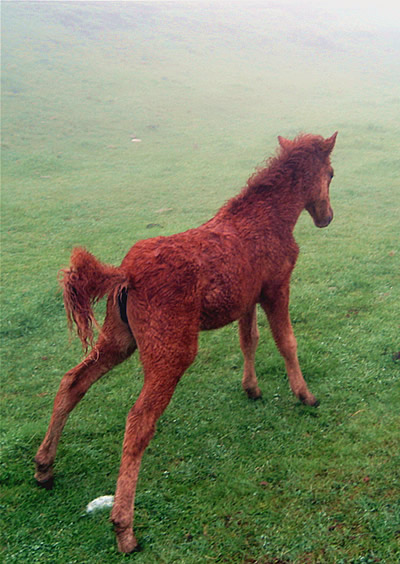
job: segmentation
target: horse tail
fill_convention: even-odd
[[[102,263],[84,248],[77,247],[71,252],[70,267],[60,271],[64,302],[68,323],[69,330],[75,322],[78,335],[85,351],[93,344],[93,325],[100,329],[93,312],[93,304],[112,291],[116,300],[122,291],[127,289],[128,283],[128,275],[119,268]]]

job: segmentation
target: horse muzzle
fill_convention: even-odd
[[[329,215],[322,218],[313,218],[314,222],[314,223],[317,227],[322,228],[327,227],[331,222],[333,218],[333,213],[331,210],[331,213]]]
[[[333,211],[331,207],[321,206],[317,206],[312,204],[306,207],[307,210],[311,216],[314,222],[315,226],[322,228],[327,227],[331,222],[333,218]]]

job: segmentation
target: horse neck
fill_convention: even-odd
[[[303,191],[288,175],[281,175],[274,184],[269,182],[267,177],[264,185],[254,185],[250,183],[242,191],[239,195],[228,202],[221,211],[224,211],[224,217],[233,219],[237,223],[250,223],[255,230],[258,225],[261,229],[265,229],[266,224],[273,224],[280,229],[293,231],[298,218],[305,206]]]

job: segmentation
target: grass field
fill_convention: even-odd
[[[20,2],[2,2],[2,221],[1,506],[1,560],[8,563],[88,563],[130,561],[144,564],[216,562],[257,564],[308,563],[397,563],[400,559],[400,416],[399,357],[400,247],[399,242],[400,66],[398,29],[344,25],[339,19],[300,5],[261,4]],[[93,387],[71,416],[63,435],[56,462],[56,487],[50,492],[38,490],[33,481],[33,458],[45,432],[61,375],[81,359],[80,342],[69,339],[56,271],[67,264],[72,246],[84,245],[103,261],[118,264],[135,240],[169,234],[201,224],[241,188],[256,166],[275,151],[277,134],[290,137],[302,131],[330,135],[338,129],[339,134],[333,158],[335,173],[331,196],[336,218],[327,230],[316,230],[306,213],[300,218],[295,234],[302,251],[292,281],[291,314],[299,346],[300,363],[311,390],[322,401],[318,410],[300,405],[289,391],[283,364],[261,315],[257,370],[264,399],[251,403],[240,387],[242,364],[236,325],[202,335],[198,357],[181,382],[144,457],[138,487],[135,527],[143,552],[125,557],[118,555],[107,511],[87,516],[84,506],[95,497],[114,493],[126,416],[141,388],[142,376],[137,357],[121,366]]]

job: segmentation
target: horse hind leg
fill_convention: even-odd
[[[258,385],[255,369],[255,354],[259,338],[259,334],[257,325],[256,308],[255,307],[239,320],[239,328],[240,344],[244,359],[244,368],[242,382],[242,387],[250,399],[257,399],[261,397],[261,391]]]
[[[38,484],[47,489],[51,489],[53,485],[53,464],[55,459],[57,447],[63,429],[70,413],[83,397],[92,384],[116,365],[120,363],[130,356],[136,348],[136,343],[127,325],[121,320],[117,306],[109,298],[106,318],[98,341],[87,357],[79,364],[64,375],[62,379],[54,401],[53,411],[47,432],[41,445],[35,457],[36,469],[35,478]]]
[[[120,469],[111,517],[117,538],[118,548],[120,552],[130,553],[138,549],[138,544],[132,527],[134,511],[134,501],[139,471],[143,454],[155,432],[156,422],[166,408],[182,375],[194,360],[197,352],[197,344],[198,330],[177,319],[175,327],[163,327],[154,333],[154,327],[150,338],[139,337],[138,340],[144,372],[144,384],[141,392],[136,402],[130,411],[127,418]]]

